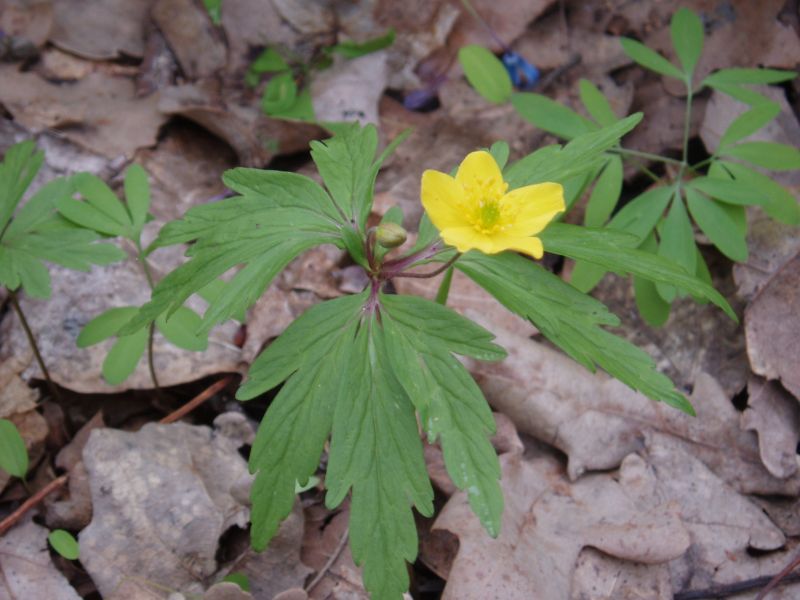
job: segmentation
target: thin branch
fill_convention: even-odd
[[[674,595],[673,600],[715,600],[722,599],[760,588],[772,580],[771,576],[763,576],[730,584],[726,584],[698,590],[690,590],[679,592]],[[786,584],[800,582],[800,574],[792,574],[781,580],[780,584]],[[763,600],[764,594],[770,590],[768,585],[755,600]]]
[[[39,349],[34,335],[24,314],[18,301],[16,291],[12,290],[8,290],[10,299],[12,306],[18,317],[21,323],[33,353],[47,383],[51,393],[54,399],[60,401],[61,398],[58,389],[52,380]]]
[[[344,548],[348,539],[349,533],[349,529],[344,532],[336,548],[324,565],[308,585],[304,588],[306,592],[310,592],[323,578],[337,560]]]
[[[773,577],[761,591],[756,598],[756,600],[764,600],[769,592],[780,584],[792,581],[796,581],[800,580],[800,574],[792,574],[791,572],[800,565],[800,554],[795,559],[786,566],[783,570]]]
[[[233,379],[233,376],[229,375],[224,377],[207,388],[188,402],[159,421],[159,424],[168,424],[176,421],[182,418],[229,385]]]
[[[461,255],[459,252],[456,255],[434,271],[426,273],[410,273],[402,272],[392,275],[393,278],[407,277],[408,278],[431,278],[440,274],[452,266]]]

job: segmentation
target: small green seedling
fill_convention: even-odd
[[[80,554],[79,543],[72,534],[62,529],[55,529],[48,535],[48,540],[52,548],[61,556],[69,560],[77,560]]]

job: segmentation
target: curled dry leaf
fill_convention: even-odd
[[[645,509],[636,495],[639,490],[629,490],[623,475],[618,482],[608,474],[588,475],[573,483],[568,482],[559,460],[543,452],[533,452],[531,458],[524,458],[520,451],[501,456],[503,490],[505,501],[501,533],[497,539],[490,539],[470,509],[463,492],[455,494],[441,512],[433,528],[449,530],[459,537],[460,546],[442,598],[477,599],[500,597],[510,600],[568,598],[577,558],[584,547],[594,547],[612,556],[646,564],[660,564],[681,556],[689,546],[689,535],[681,521],[675,504],[662,504],[654,497]]]
[[[800,354],[800,294],[797,293],[800,288],[800,254],[797,254],[777,271],[770,281],[752,301],[745,312],[745,328],[748,355],[754,372],[769,379],[779,379],[787,390],[800,400],[800,371],[797,367]]]
[[[757,431],[762,462],[772,474],[780,478],[790,477],[798,471],[798,459],[797,450],[800,439],[800,406],[797,400],[787,393],[779,383],[754,377],[748,382],[748,406],[741,418],[742,429]]]
[[[29,517],[0,538],[0,598],[11,600],[24,599],[80,600],[80,597],[64,576],[53,564],[47,542],[48,529],[35,524]]]
[[[602,373],[592,374],[562,354],[538,343],[494,327],[498,342],[510,354],[502,363],[485,364],[469,360],[469,366],[493,407],[509,416],[521,431],[555,446],[568,455],[568,475],[574,480],[587,470],[602,470],[616,468],[626,455],[641,449],[646,431],[660,431],[672,437],[707,465],[713,472],[740,492],[749,493],[795,495],[800,493],[800,477],[796,474],[787,479],[775,478],[761,463],[756,435],[739,427],[739,414],[717,382],[704,373],[697,377],[691,400],[698,413],[698,417],[691,417],[649,399]],[[480,314],[467,314],[479,321],[483,320]]]
[[[322,72],[311,81],[311,90],[316,116],[319,121],[358,121],[364,124],[368,123],[379,124],[378,103],[388,83],[387,52],[375,52],[352,60],[338,59],[332,68]]]
[[[217,571],[216,552],[220,537],[232,524],[243,528],[248,518],[248,510],[231,496],[230,489],[248,470],[237,450],[237,443],[214,433],[210,428],[174,423],[169,425],[149,424],[136,433],[105,429],[94,429],[84,450],[83,459],[89,474],[93,505],[92,523],[80,533],[81,561],[104,598],[139,598],[147,587],[147,582],[191,593],[201,593],[205,581]]]

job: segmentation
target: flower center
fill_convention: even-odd
[[[469,202],[470,209],[467,210],[467,220],[475,230],[485,235],[489,235],[505,229],[513,219],[513,215],[509,214],[509,207],[504,205],[502,199],[508,186],[506,182],[496,181],[493,177],[485,180],[474,179],[465,189]]]

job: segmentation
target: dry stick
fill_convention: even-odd
[[[34,354],[38,364],[45,378],[53,398],[58,401],[60,400],[60,395],[57,388],[51,378],[40,352],[35,338],[27,320],[19,304],[16,291],[8,290],[11,303],[21,323],[31,348]]]
[[[349,535],[349,528],[343,534],[336,548],[322,568],[312,580],[304,589],[306,592],[310,592],[322,579],[339,557],[345,546]]]
[[[68,481],[69,473],[65,473],[52,481],[25,501],[17,510],[0,522],[0,536],[4,535],[7,531],[23,518],[26,513],[44,500],[48,495],[64,486]],[[227,375],[207,388],[187,403],[160,420],[158,424],[168,424],[180,419],[227,386],[233,379],[232,375]]]
[[[768,593],[783,581],[793,580],[795,581],[800,580],[800,574],[789,575],[792,571],[800,565],[800,554],[795,559],[780,572],[771,579],[763,590],[757,595],[756,600],[764,600],[764,599]]]
[[[734,583],[722,585],[700,590],[691,590],[675,593],[673,600],[715,600],[722,599],[748,591],[760,588],[772,580],[779,577],[763,576]],[[800,574],[792,574],[780,580],[780,584],[785,584],[794,583],[800,581]],[[761,599],[766,592],[771,591],[768,585],[755,600]]]

